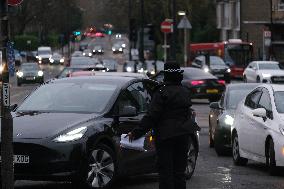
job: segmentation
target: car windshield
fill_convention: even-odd
[[[278,113],[284,113],[284,91],[277,91],[279,92],[275,92],[274,96],[275,98],[275,102],[276,108]]]
[[[39,68],[37,64],[30,64],[26,65],[22,65],[21,70],[26,71],[40,70],[39,69]]]
[[[270,63],[266,63],[264,64],[260,63],[259,65],[259,69],[262,70],[279,70],[280,68],[278,64],[271,63],[270,65]]]
[[[228,91],[227,103],[226,108],[229,109],[236,109],[239,102],[253,89],[253,87],[251,88],[243,88],[235,89]]]
[[[214,56],[210,56],[210,63],[213,65],[225,65],[225,63],[220,57]]]
[[[49,112],[58,112],[91,113],[99,113],[103,111],[113,95],[117,87],[116,85],[107,84],[91,83],[85,82],[75,83],[69,82],[71,83],[56,83],[44,85],[39,88],[28,97],[18,109],[17,111],[22,112],[30,111]]]
[[[47,51],[40,50],[42,51],[38,51],[38,55],[50,55],[51,53],[51,51],[45,50]]]

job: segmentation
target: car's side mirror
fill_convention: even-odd
[[[130,117],[137,116],[138,112],[137,114],[137,110],[136,107],[132,106],[125,106],[122,108],[123,109],[119,111],[119,116],[122,117]]]
[[[10,110],[13,111],[15,111],[17,109],[18,105],[16,104],[14,104],[10,106]]]
[[[263,108],[259,108],[252,110],[252,112],[253,116],[258,117],[260,117],[264,119],[264,122],[266,120],[267,116],[267,111]]]
[[[224,109],[220,106],[219,102],[214,102],[210,103],[209,107],[212,109],[222,110]]]

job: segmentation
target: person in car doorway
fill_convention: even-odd
[[[143,118],[139,127],[135,128],[132,132],[128,133],[129,140],[131,141],[139,138],[152,129],[154,133],[157,156],[157,162],[159,177],[159,189],[186,189],[186,181],[185,172],[187,161],[187,155],[188,147],[190,142],[189,135],[194,132],[199,128],[192,118],[192,114],[190,92],[187,88],[182,86],[181,82],[183,78],[183,71],[177,63],[169,62],[164,65],[164,82],[155,91],[152,98],[148,112]]]

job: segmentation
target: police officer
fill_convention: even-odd
[[[140,126],[136,128],[128,134],[130,142],[142,136],[151,129],[153,129],[156,143],[156,149],[158,161],[159,183],[159,189],[186,189],[186,183],[185,172],[187,161],[187,153],[190,140],[188,135],[194,131],[191,127],[195,124],[191,121],[191,103],[189,90],[181,85],[181,82],[183,78],[183,70],[181,70],[179,65],[173,62],[164,64],[164,82],[154,93],[148,112],[143,118]]]

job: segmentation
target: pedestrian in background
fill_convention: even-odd
[[[146,134],[151,129],[153,129],[155,140],[156,149],[158,161],[157,162],[159,177],[159,189],[186,189],[186,180],[185,173],[187,162],[187,154],[190,141],[190,134],[194,132],[197,127],[198,127],[192,118],[190,92],[186,87],[182,86],[181,82],[183,79],[183,70],[181,70],[179,65],[173,62],[164,64],[164,81],[161,86],[157,88],[153,95],[148,112],[143,118],[140,126],[128,134],[130,142]]]

